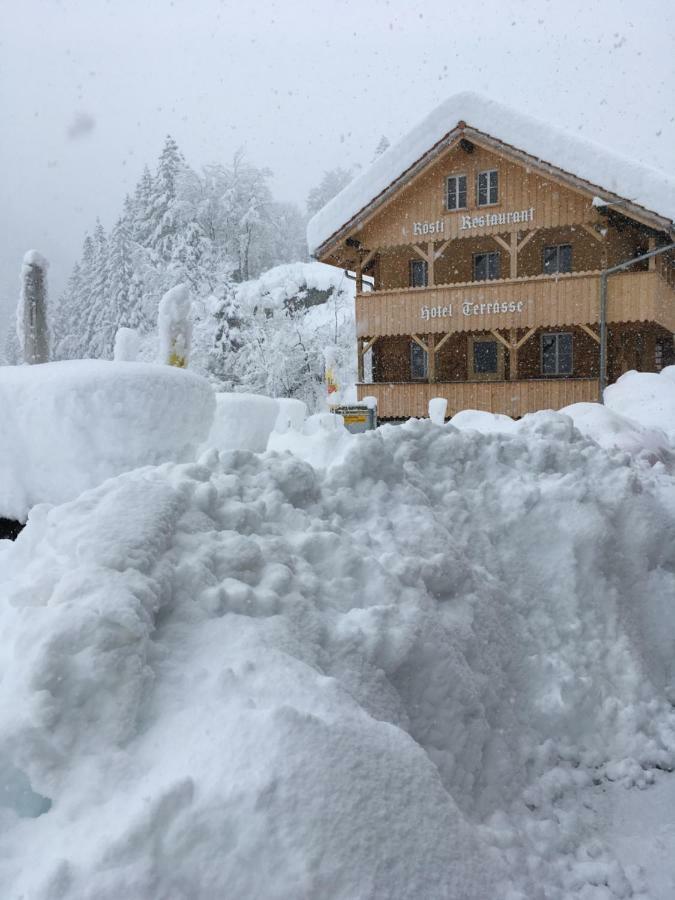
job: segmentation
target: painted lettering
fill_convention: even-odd
[[[428,321],[430,317],[430,312],[429,307],[425,305],[421,309],[421,317],[424,321]]]

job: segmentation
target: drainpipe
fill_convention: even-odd
[[[604,403],[604,391],[607,385],[607,304],[608,276],[626,270],[636,263],[656,256],[675,248],[675,242],[622,262],[612,267],[600,271],[600,299],[599,303],[600,321],[600,362],[599,385],[599,402]]]

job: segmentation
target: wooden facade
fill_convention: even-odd
[[[355,271],[357,281],[356,322],[359,362],[358,397],[376,396],[381,419],[425,415],[431,397],[446,397],[449,415],[468,407],[517,416],[542,408],[559,408],[573,402],[598,399],[600,294],[601,271],[671,244],[670,222],[625,200],[598,202],[599,189],[459,123],[453,142],[379,196],[319,249],[320,260]],[[608,279],[606,320],[608,328],[608,374],[611,381],[632,367],[652,372],[672,362],[675,327],[675,257],[669,251],[638,262]]]

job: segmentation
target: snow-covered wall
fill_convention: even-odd
[[[675,219],[675,180],[671,175],[618,155],[600,145],[560,130],[553,124],[543,122],[473,92],[462,92],[448,98],[419,123],[402,139],[383,153],[309,221],[307,233],[309,250],[312,254],[332,235],[425,154],[461,121],[472,127],[606,190],[615,193],[667,218]]]
[[[211,424],[215,402],[208,383],[195,374],[171,367],[138,363],[118,363],[88,360],[51,363],[36,366],[0,367],[0,516],[24,520],[30,508],[40,502],[58,503],[70,499],[110,477],[135,468],[170,461],[180,462],[192,458],[197,446],[205,439]]]

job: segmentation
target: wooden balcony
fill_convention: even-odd
[[[382,335],[402,335],[478,331],[507,328],[557,327],[578,324],[591,325],[599,321],[599,272],[584,272],[435,286],[426,288],[407,288],[360,293],[356,298],[356,316],[357,338],[369,338]],[[675,333],[675,291],[657,270],[615,274],[608,279],[608,322],[654,322]]]
[[[427,383],[374,383],[357,385],[358,400],[371,396],[377,397],[378,417],[384,419],[396,419],[427,416],[429,399],[437,397],[448,399],[447,415],[451,416],[464,409],[473,409],[504,414],[515,418],[540,409],[560,409],[573,403],[598,401],[598,380],[594,378],[576,379],[566,378],[489,382]]]

